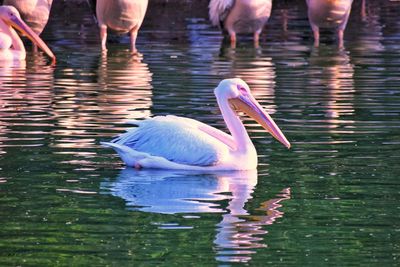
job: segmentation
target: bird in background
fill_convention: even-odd
[[[120,34],[129,33],[130,37],[130,48],[133,53],[137,53],[136,44],[137,35],[144,19],[148,4],[148,0],[88,0],[89,5],[96,11],[96,15],[97,21],[100,31],[101,47],[103,51],[107,50],[106,44],[107,40],[107,32],[108,28]]]
[[[274,121],[253,97],[247,84],[239,78],[222,80],[214,91],[222,115],[231,135],[194,119],[174,116],[159,116],[141,121],[132,122],[136,127],[130,129],[110,142],[102,142],[103,145],[113,148],[127,165],[138,169],[143,168],[189,170],[248,170],[257,168],[257,152],[239,116],[239,111],[243,111],[248,115],[253,118],[276,139],[288,148],[290,148],[289,142]]]
[[[319,30],[321,28],[332,28],[336,29],[338,37],[338,45],[341,49],[343,46],[343,41],[344,31],[346,27],[350,14],[353,0],[307,0],[308,12],[308,16],[311,27],[313,32],[314,38],[314,46],[317,47],[319,46],[320,35]]]
[[[38,35],[42,33],[49,19],[50,12],[53,0],[4,0],[3,4],[13,6],[19,11],[21,17],[32,30]],[[37,48],[34,43],[34,49],[36,52]]]
[[[209,4],[209,15],[212,25],[221,27],[219,28],[228,33],[230,38],[231,47],[235,48],[237,39],[237,34],[253,34],[255,48],[259,47],[259,37],[271,14],[272,0],[211,0]]]
[[[27,37],[35,44],[47,54],[52,60],[54,63],[56,58],[52,52],[39,36],[22,20],[18,11],[15,7],[11,6],[0,6],[0,61],[18,61],[26,59],[26,51],[23,43],[21,39],[18,35],[15,29],[17,30]]]

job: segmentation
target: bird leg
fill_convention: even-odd
[[[236,48],[236,34],[235,32],[231,32],[229,33],[230,37],[231,48]]]
[[[362,0],[361,9],[361,17],[363,21],[366,21],[367,16],[366,11],[366,4],[365,0]]]
[[[100,30],[101,46],[102,50],[107,50],[106,46],[107,36],[107,26],[105,25],[100,25]]]
[[[142,168],[142,167],[139,163],[135,163],[135,165],[133,167],[137,170],[143,169]]]
[[[343,29],[339,29],[338,32],[338,45],[340,49],[344,47],[344,40],[343,42],[344,31]]]
[[[319,43],[320,35],[318,26],[314,25],[310,26],[312,27],[312,29],[314,37],[314,47],[319,47]]]
[[[257,48],[255,49],[259,48],[259,38],[261,31],[258,31],[254,32],[254,48]]]
[[[135,54],[137,53],[136,44],[137,35],[137,31],[136,29],[132,29],[130,33],[130,37],[131,51],[134,55]]]

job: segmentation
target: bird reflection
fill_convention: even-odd
[[[151,74],[146,63],[132,57],[128,51],[121,51],[121,52],[107,56],[106,52],[100,57],[96,82],[90,81],[89,83],[87,78],[88,74],[84,74],[80,69],[74,69],[66,68],[61,70],[61,74],[56,83],[62,85],[62,89],[57,92],[57,97],[54,106],[55,114],[57,118],[59,127],[55,130],[54,135],[62,136],[54,146],[66,148],[84,148],[93,147],[95,144],[94,136],[96,135],[97,130],[102,131],[107,127],[104,122],[112,120],[116,123],[123,123],[127,120],[150,115],[148,109],[151,105]],[[80,140],[73,139],[78,136]]]
[[[374,53],[379,52],[384,50],[383,42],[384,36],[383,32],[385,27],[380,15],[381,9],[380,3],[362,0],[360,8],[361,16],[361,20],[357,26],[357,31],[360,33],[353,37],[354,39],[352,43],[352,50],[359,52],[363,56],[359,57],[356,57],[357,61],[356,64],[364,64],[364,62],[357,62],[365,60],[370,62],[371,60],[378,59],[378,60],[382,58],[381,56],[372,57],[370,52]],[[358,26],[362,23],[362,27]]]
[[[213,71],[225,77],[236,77],[241,78],[247,82],[255,98],[262,102],[265,101],[269,104],[263,105],[268,111],[268,113],[273,114],[276,112],[276,105],[274,104],[275,92],[275,77],[276,79],[275,66],[271,57],[263,55],[261,49],[241,49],[237,48],[235,49],[228,47],[222,43],[221,45],[219,57],[214,60],[213,67]]]
[[[19,61],[9,62],[5,61],[0,66],[0,155],[6,153],[6,147],[10,147],[17,143],[23,142],[25,146],[32,146],[43,145],[44,140],[47,133],[43,128],[52,118],[51,106],[53,93],[49,88],[53,88],[53,77],[54,67],[46,65],[48,60],[41,54],[32,54],[27,61]],[[9,136],[13,132],[18,132],[19,136],[14,134],[12,138]],[[30,129],[25,131],[23,129]]]
[[[188,213],[222,213],[222,220],[216,224],[217,232],[214,242],[217,253],[216,259],[220,261],[233,262],[247,262],[251,260],[251,255],[256,253],[256,248],[265,247],[261,237],[267,233],[264,227],[271,224],[278,218],[283,217],[283,213],[277,209],[281,206],[280,202],[290,198],[290,189],[286,187],[276,198],[262,202],[255,215],[245,209],[245,204],[252,198],[252,194],[257,183],[257,170],[247,171],[221,172],[210,174],[180,171],[145,170],[139,171],[128,168],[121,171],[117,179],[101,182],[101,189],[125,200],[129,209],[146,212],[167,214]],[[225,200],[229,204],[224,207]]]
[[[360,14],[361,12],[361,17],[363,21],[365,21],[367,17],[366,6],[366,0],[362,0],[361,6],[361,10]]]
[[[230,212],[224,215],[222,220],[218,225],[217,235],[214,242],[217,246],[218,255],[217,257],[220,261],[239,262],[247,262],[252,259],[250,255],[254,253],[253,249],[267,246],[263,243],[261,243],[262,239],[260,236],[267,234],[269,231],[264,230],[264,226],[273,224],[275,220],[282,217],[284,213],[277,209],[283,206],[279,203],[284,200],[290,199],[290,188],[283,189],[279,195],[278,193],[277,198],[268,200],[262,203],[258,209],[264,214],[260,215],[250,215],[243,208],[244,203],[238,198],[239,201],[235,201],[235,193],[239,195],[243,189],[239,188],[232,192],[234,198],[230,201],[227,208]]]
[[[113,54],[102,53],[101,60],[98,72],[98,83],[100,88],[104,91],[105,95],[103,96],[108,103],[117,102],[112,105],[108,105],[104,106],[106,114],[111,114],[122,117],[124,120],[141,118],[150,116],[150,108],[152,105],[151,96],[152,98],[152,76],[147,63],[143,62],[143,57],[139,55],[132,56],[128,51],[118,51]],[[115,91],[111,94],[106,94],[110,90]]]
[[[326,48],[317,48],[312,51],[309,61],[311,67],[309,73],[311,78],[310,82],[316,85],[320,84],[328,89],[326,93],[327,99],[325,102],[325,115],[329,124],[329,128],[333,131],[344,124],[352,124],[355,122],[351,120],[343,120],[342,116],[354,114],[354,109],[353,100],[355,91],[354,86],[354,67],[350,60],[349,52],[345,50],[338,50],[334,48],[324,47]]]
[[[147,64],[140,59],[135,59],[127,49],[115,53],[110,49],[108,54],[104,53],[102,55],[94,54],[82,55],[80,59],[81,65],[97,59],[98,65],[97,73],[92,71],[88,72],[84,67],[78,68],[68,68],[60,69],[56,81],[58,89],[54,101],[53,108],[56,120],[56,126],[52,132],[52,136],[55,136],[50,146],[57,149],[53,150],[55,154],[73,155],[72,159],[63,161],[63,163],[75,165],[81,168],[83,164],[87,168],[96,168],[98,163],[93,160],[95,154],[93,150],[99,146],[95,138],[106,131],[110,131],[110,136],[114,135],[111,131],[121,131],[125,128],[122,126],[127,120],[145,117],[150,115],[149,108],[152,104],[151,98],[152,92],[151,79],[152,75]],[[115,125],[121,125],[121,129]]]

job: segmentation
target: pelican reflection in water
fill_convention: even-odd
[[[54,91],[49,89],[54,87],[54,67],[48,64],[48,60],[44,55],[34,53],[32,59],[19,61],[0,61],[0,155],[7,152],[19,142],[24,142],[24,146],[29,147],[43,146],[49,134],[48,129],[52,127],[51,123],[46,123],[47,127],[43,127],[43,121],[50,122],[54,121],[52,106],[54,102]],[[22,117],[25,121],[24,126],[30,129],[23,134],[15,138],[10,138],[12,134],[21,130],[19,123],[10,123],[10,120],[20,120]],[[30,153],[20,153],[20,159],[26,158],[25,160],[29,161]],[[13,168],[11,163],[7,168]]]
[[[102,110],[107,116],[111,116],[122,123],[126,120],[133,120],[139,118],[147,117],[151,116],[152,98],[153,97],[152,74],[147,63],[144,62],[142,56],[131,56],[128,51],[118,50],[110,55],[106,53],[101,54],[98,70],[98,80],[99,88],[103,93],[98,101],[102,104]]]
[[[274,121],[254,98],[251,93],[248,85],[240,78],[222,80],[214,91],[220,110],[231,135],[208,125],[192,119],[174,116],[161,116],[141,121],[134,122],[138,127],[131,128],[126,133],[121,135],[110,142],[101,143],[116,150],[127,166],[138,168],[175,169],[190,170],[248,170],[257,168],[257,152],[237,112],[243,111],[253,118],[276,139],[288,148],[290,148],[289,142]]]
[[[283,216],[283,212],[278,210],[282,201],[290,198],[290,188],[283,189],[275,198],[262,202],[256,210],[257,215],[252,214],[244,206],[250,201],[257,182],[257,170],[220,172],[210,174],[190,171],[146,170],[139,171],[131,168],[123,169],[116,180],[105,181],[101,183],[102,192],[124,199],[129,209],[146,212],[166,214],[221,213],[222,219],[216,225],[216,235],[214,239],[217,260],[231,262],[246,262],[250,261],[257,248],[267,247],[261,239],[267,232],[264,228]],[[228,202],[227,206],[223,203]]]
[[[226,75],[240,78],[246,81],[250,88],[252,93],[256,99],[263,99],[266,103],[262,106],[268,110],[269,115],[276,113],[277,108],[275,101],[276,67],[271,57],[264,54],[258,49],[232,49],[221,44],[220,50],[220,54],[213,58],[212,69],[213,73],[217,74],[222,73],[227,73]]]
[[[311,86],[305,86],[309,88],[314,87],[317,83],[322,85],[323,94],[321,91],[321,102],[324,103],[325,115],[325,120],[329,125],[329,131],[332,133],[352,133],[354,130],[352,124],[354,124],[354,120],[349,119],[355,113],[354,104],[354,96],[355,92],[354,83],[354,67],[351,61],[350,54],[347,50],[342,49],[338,50],[331,47],[322,47],[324,48],[314,49],[310,55],[309,64],[312,68],[308,71],[310,78],[309,82],[314,84]]]
[[[59,153],[74,155],[74,159],[65,163],[78,165],[83,164],[77,158],[82,158],[87,166],[93,166],[97,163],[87,156],[92,154],[91,150],[96,143],[95,138],[100,132],[117,130],[123,131],[122,125],[126,119],[136,119],[151,115],[150,107],[152,106],[152,74],[148,65],[139,58],[132,56],[128,50],[118,50],[111,53],[90,53],[80,56],[80,61],[75,63],[96,65],[97,69],[96,75],[89,78],[75,79],[79,75],[88,74],[81,70],[90,67],[72,68],[68,65],[58,68],[60,75],[56,77],[56,83],[64,85],[58,88],[53,103],[53,109],[51,113],[56,121],[56,126],[51,133],[56,136],[51,145]]]

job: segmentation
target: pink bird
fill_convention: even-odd
[[[254,46],[259,47],[259,38],[264,26],[270,17],[272,5],[272,0],[211,0],[209,4],[209,14],[211,22],[214,26],[218,26],[229,34],[230,37],[231,47],[235,47],[236,43],[236,34],[241,34],[252,33],[254,38]]]
[[[346,27],[349,17],[353,0],[307,0],[308,12],[308,16],[314,36],[314,46],[317,47],[319,46],[319,28],[333,28],[337,30],[338,39],[339,47],[342,48],[343,46],[343,39],[344,31]]]
[[[106,50],[107,32],[108,28],[120,33],[130,33],[130,48],[133,53],[137,53],[136,44],[137,35],[145,16],[148,4],[148,0],[97,0],[96,7],[96,12],[100,34],[102,50]]]
[[[40,48],[55,62],[55,57],[51,50],[48,47],[40,38],[21,18],[19,13],[17,9],[12,6],[0,6],[0,61],[8,60],[9,61],[24,60],[26,57],[26,51],[23,43],[14,28],[21,32],[22,34],[26,36],[35,44]]]

